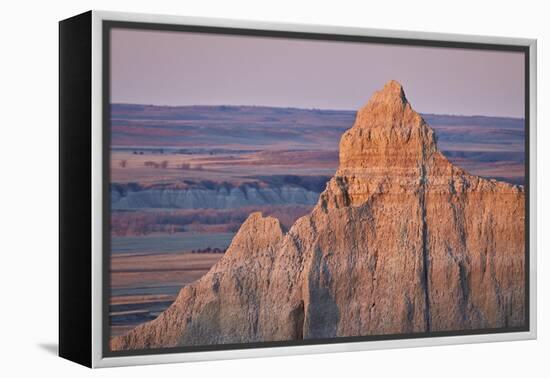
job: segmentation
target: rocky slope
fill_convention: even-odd
[[[200,280],[182,289],[176,301],[156,319],[112,340],[111,345],[114,350],[264,341],[506,327],[523,325],[525,320],[524,281],[524,192],[522,187],[476,177],[453,165],[438,151],[434,132],[410,106],[400,85],[392,80],[358,112],[354,126],[343,134],[340,144],[340,165],[311,214],[299,219],[285,235],[276,219],[253,213],[242,226],[224,257]]]

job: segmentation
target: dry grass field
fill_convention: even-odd
[[[259,173],[273,175],[333,175],[336,169],[338,158],[337,151],[292,151],[280,150],[249,153],[186,154],[170,152],[166,152],[162,154],[149,151],[138,154],[125,150],[114,150],[111,154],[111,181],[118,183],[136,182],[143,185],[180,183],[185,180],[199,180],[228,181],[236,184],[254,181],[253,177]]]
[[[221,258],[222,254],[206,253],[197,254],[185,252],[177,253],[136,255],[131,253],[125,254],[116,254],[111,257],[111,291],[116,294],[110,296],[111,314],[111,331],[113,335],[119,334],[150,318],[167,307],[175,298],[179,289],[201,277]]]

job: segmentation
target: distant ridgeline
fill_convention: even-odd
[[[308,213],[318,200],[320,194],[324,189],[330,177],[324,176],[271,175],[248,177],[248,182],[237,184],[225,181],[221,182],[206,180],[199,181],[183,180],[176,184],[159,184],[111,183],[112,231],[114,236],[146,235],[157,232],[170,233],[187,231],[204,232],[235,232],[252,211],[259,211],[277,217],[284,227],[290,227],[296,219]]]
[[[177,184],[159,184],[143,185],[135,183],[120,184],[116,183],[111,183],[111,207],[115,210],[150,209],[230,209],[254,206],[287,205],[313,205],[317,202],[319,195],[324,189],[330,177],[326,176],[310,176],[274,175],[251,177],[253,181],[242,183],[238,185],[226,181],[218,182],[207,180],[200,181],[184,180]]]
[[[343,132],[351,127],[355,119],[356,111],[285,108],[246,106],[188,106],[176,107],[126,104],[112,104],[112,146],[116,149],[149,149],[153,151],[187,153],[204,153],[209,151],[213,154],[234,150],[237,154],[283,147],[288,150],[316,150],[337,151],[340,138]],[[495,178],[517,184],[524,184],[524,120],[516,118],[423,114],[423,118],[436,132],[439,147],[452,162],[478,175],[489,178]],[[335,169],[338,163],[336,152],[332,157]]]

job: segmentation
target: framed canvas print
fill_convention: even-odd
[[[536,40],[252,22],[92,11],[60,22],[60,356],[93,367],[279,355],[525,339],[536,338],[536,168]]]

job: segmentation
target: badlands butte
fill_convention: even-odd
[[[286,233],[277,219],[253,212],[242,225],[224,256],[200,279],[182,289],[174,303],[157,318],[111,340],[112,350],[126,350],[214,344],[256,342],[492,328],[523,326],[525,321],[525,274],[524,247],[525,195],[523,187],[473,176],[450,163],[437,148],[435,134],[408,102],[400,84],[391,80],[358,112],[353,127],[344,133],[339,144],[339,167],[311,213],[300,218]]]

